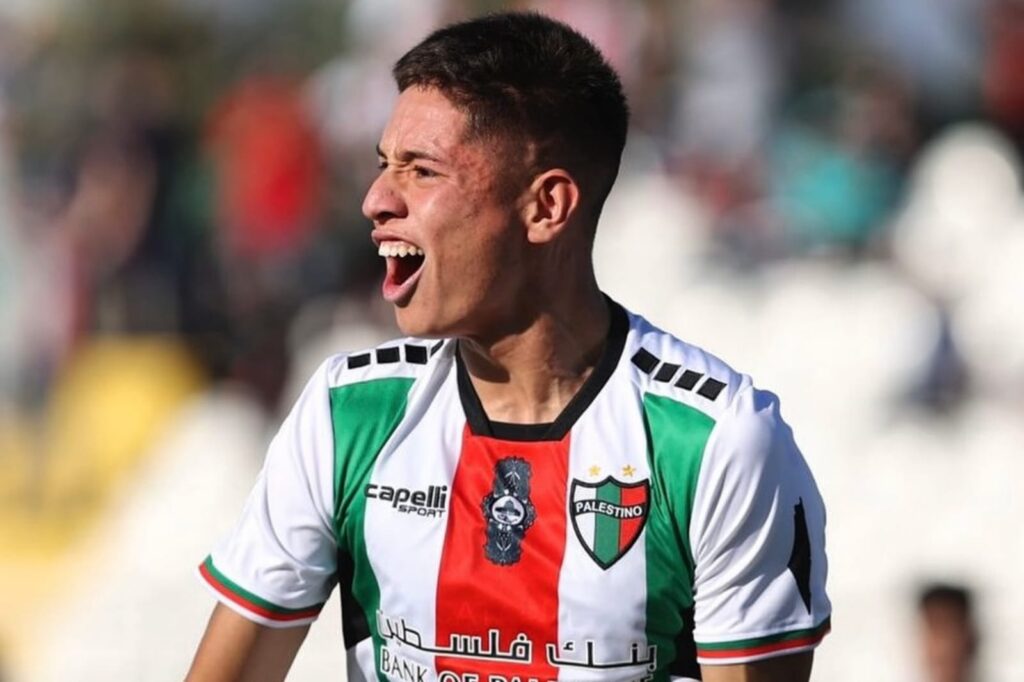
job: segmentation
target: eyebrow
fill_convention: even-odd
[[[440,163],[444,161],[436,155],[420,150],[411,149],[401,151],[397,156],[398,160],[404,162],[411,162],[419,159],[423,159]],[[377,155],[382,158],[388,158],[378,143],[376,150]]]

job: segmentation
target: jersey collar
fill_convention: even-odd
[[[458,391],[464,412],[471,432],[476,435],[511,441],[557,441],[563,439],[605,385],[617,366],[624,347],[629,327],[628,315],[621,305],[606,297],[609,306],[610,322],[608,334],[604,350],[593,371],[556,419],[552,422],[536,424],[515,424],[491,421],[487,416],[476,392],[456,344],[455,355]]]

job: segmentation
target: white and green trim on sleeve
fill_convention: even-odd
[[[208,556],[198,568],[199,575],[205,584],[212,590],[219,601],[248,619],[272,627],[285,627],[305,625],[313,622],[319,614],[324,604],[320,603],[301,608],[289,608],[275,604],[238,585],[222,573],[215,565],[212,558]]]
[[[698,662],[702,664],[736,664],[814,649],[831,629],[831,620],[828,616],[822,623],[812,628],[772,634],[767,636],[733,641],[711,642],[696,642]]]

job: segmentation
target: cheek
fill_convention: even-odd
[[[439,269],[436,274],[444,282],[464,289],[464,293],[472,296],[480,290],[491,287],[491,282],[499,276],[504,258],[500,243],[479,231],[469,229],[458,233],[454,231],[441,237],[443,257],[438,260]]]
[[[425,273],[427,281],[443,289],[445,299],[457,298],[466,301],[500,297],[501,291],[514,285],[513,279],[521,258],[515,240],[510,206],[498,198],[490,185],[485,183],[481,186],[460,186],[422,196],[419,207],[425,247],[433,254],[433,267]]]
[[[423,207],[430,213],[430,239],[440,255],[439,261],[446,269],[450,266],[473,271],[492,269],[502,261],[502,254],[509,249],[508,215],[498,206],[488,205],[484,198],[471,195],[460,195],[449,200],[435,199]]]

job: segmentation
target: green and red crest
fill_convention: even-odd
[[[570,492],[570,515],[573,527],[578,539],[594,561],[605,570],[611,567],[630,549],[640,535],[648,515],[650,492],[649,482],[624,483],[609,476],[595,484],[573,479]]]

